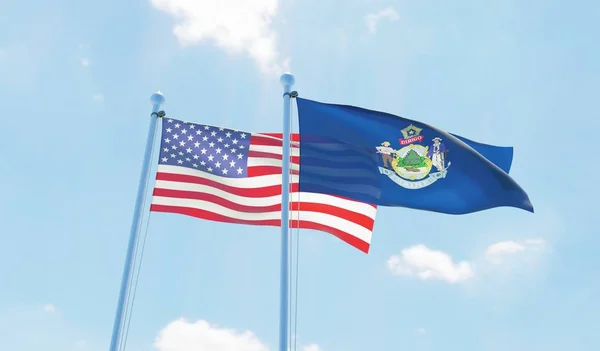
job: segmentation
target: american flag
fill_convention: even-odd
[[[187,122],[170,118],[163,119],[160,151],[156,178],[150,211],[182,214],[207,220],[250,225],[281,226],[282,135],[274,133],[259,134]],[[299,158],[298,135],[292,135],[290,190],[290,227],[323,231],[331,234],[366,253],[369,249],[376,212],[376,206],[336,196],[298,191],[299,173]]]

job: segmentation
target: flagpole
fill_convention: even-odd
[[[142,206],[145,193],[150,164],[151,153],[153,146],[156,127],[158,119],[161,114],[160,107],[165,101],[164,96],[159,91],[151,96],[150,100],[153,106],[151,116],[146,145],[139,182],[137,194],[127,250],[123,272],[119,296],[113,328],[110,347],[109,351],[117,351],[121,335],[123,318],[125,313],[124,308],[127,293],[129,289],[130,279],[130,275],[134,257],[135,245],[139,234],[140,222],[142,214],[144,210]]]
[[[288,72],[280,76],[280,82],[283,87],[283,137],[282,160],[282,186],[281,209],[281,252],[280,305],[279,326],[280,324],[279,337],[279,351],[288,351],[288,317],[289,303],[288,299],[289,277],[288,267],[289,263],[289,248],[288,244],[289,236],[289,187],[290,181],[289,177],[290,163],[290,136],[291,132],[290,123],[290,118],[291,88],[295,82],[294,76]]]

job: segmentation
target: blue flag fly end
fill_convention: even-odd
[[[508,174],[512,161],[512,148],[486,145],[445,132],[427,124],[386,113],[352,106],[322,103],[297,97],[301,155],[310,154],[312,159],[301,159],[300,170],[300,190],[347,197],[381,206],[403,207],[449,214],[465,214],[502,206],[518,208],[533,212],[533,207],[526,193]],[[343,164],[353,162],[357,170],[356,174],[335,174],[336,164]],[[311,171],[309,162],[329,165],[327,171],[318,173]],[[317,153],[313,151],[325,144],[331,152]]]

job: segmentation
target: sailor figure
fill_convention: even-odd
[[[378,153],[382,154],[382,156],[383,164],[385,168],[388,168],[388,162],[390,167],[392,166],[393,158],[392,154],[396,151],[394,149],[390,147],[390,142],[386,141],[384,141],[381,145],[383,146],[380,146],[376,147]]]
[[[444,144],[440,142],[443,140],[437,136],[432,140],[433,144],[429,151],[427,156],[432,160],[432,164],[437,168],[438,172],[445,170],[445,153],[446,149]]]

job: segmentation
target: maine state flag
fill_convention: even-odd
[[[487,145],[445,132],[427,124],[386,113],[347,105],[327,104],[297,97],[300,143],[299,188],[303,191],[341,196],[382,206],[403,207],[450,214],[464,214],[502,206],[514,207],[533,212],[533,207],[526,193],[509,175],[513,154],[512,148]]]

